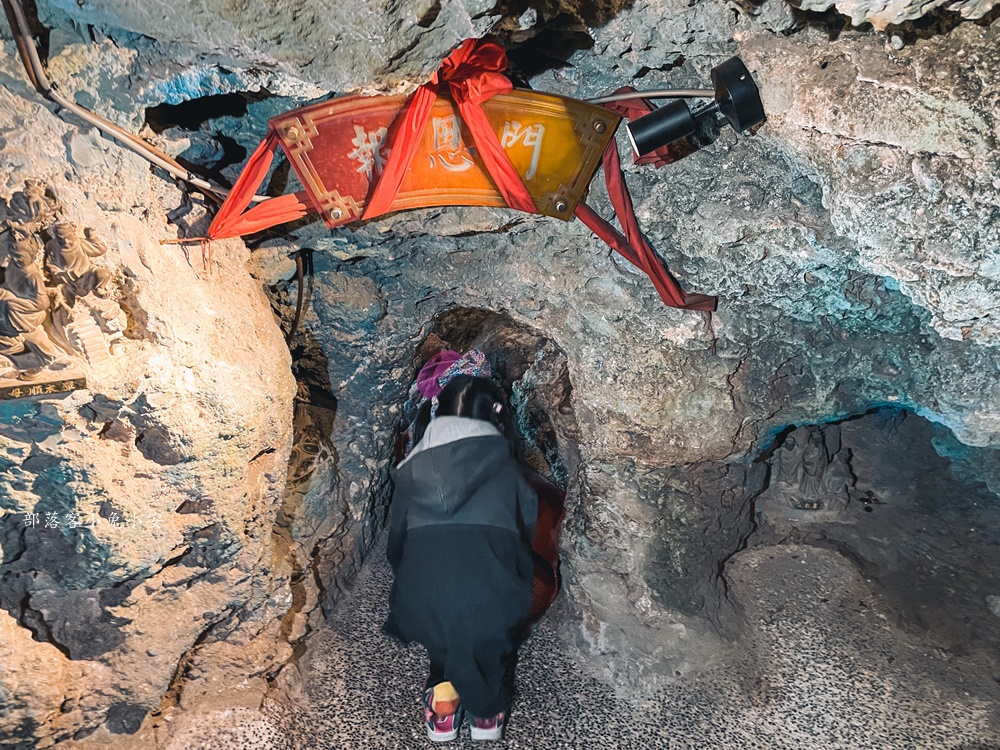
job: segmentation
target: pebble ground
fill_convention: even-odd
[[[558,608],[539,624],[520,652],[518,694],[503,743],[472,743],[467,728],[448,748],[566,749],[829,750],[1000,750],[1000,682],[985,661],[942,654],[895,629],[866,582],[846,560],[835,553],[809,546],[760,547],[737,555],[727,567],[732,593],[743,606],[752,631],[739,662],[713,668],[669,688],[641,706],[615,699],[601,683],[583,674],[565,652],[553,628]],[[425,737],[418,694],[425,675],[424,657],[418,646],[403,650],[381,634],[391,574],[376,550],[324,629],[313,635],[309,648],[307,698],[298,704],[269,700],[261,712],[235,712],[199,737],[188,735],[184,747],[250,750],[423,749],[434,747]]]

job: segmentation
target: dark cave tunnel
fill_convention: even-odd
[[[764,470],[741,475],[743,499],[722,507],[732,518],[708,520],[731,528],[731,534],[704,537],[705,548],[691,558],[702,561],[680,574],[670,574],[664,567],[647,578],[662,603],[709,619],[727,636],[740,632],[725,604],[725,566],[733,556],[750,547],[805,543],[838,551],[880,588],[899,625],[957,653],[986,649],[1000,637],[1000,620],[991,609],[1000,608],[1000,577],[988,562],[1000,556],[1000,497],[997,492],[998,451],[962,445],[948,429],[904,408],[882,407],[840,421],[789,426],[772,435],[753,463]],[[525,443],[526,464],[568,492],[562,547],[570,550],[586,524],[589,489],[580,482],[579,430],[572,402],[572,383],[565,355],[555,342],[495,311],[458,307],[436,314],[412,352],[410,381],[424,361],[442,348],[483,350],[490,362],[496,379],[510,396]],[[319,453],[336,417],[336,402],[303,406],[330,387],[300,373],[300,407],[314,414],[301,422],[316,433],[310,452]],[[726,468],[701,466],[696,469],[700,481],[715,482],[721,494],[738,489],[724,487]],[[312,553],[320,557],[333,548],[337,560],[317,560],[313,570],[335,569],[344,559],[339,546],[319,544]],[[369,507],[375,516],[367,521],[376,536],[385,520],[388,496]],[[662,476],[666,502],[687,502],[683,492],[671,500],[669,471]],[[322,362],[301,366],[303,373],[326,369]]]

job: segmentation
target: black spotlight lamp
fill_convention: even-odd
[[[627,124],[626,131],[636,155],[642,156],[694,133],[701,118],[720,112],[737,132],[742,132],[764,121],[765,115],[758,88],[745,64],[736,56],[711,69],[711,75],[714,87],[714,101],[692,112],[685,101],[675,101]],[[687,95],[678,91],[675,95]]]
[[[633,149],[638,156],[643,156],[663,146],[695,133],[698,125],[696,117],[685,101],[678,100],[657,108],[652,112],[628,123],[625,128]]]

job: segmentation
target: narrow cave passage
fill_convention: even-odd
[[[567,361],[561,349],[551,340],[522,325],[515,324],[507,315],[476,308],[453,308],[437,315],[415,352],[413,372],[421,372],[409,390],[393,461],[400,461],[416,440],[420,441],[424,428],[415,428],[421,395],[415,383],[424,376],[423,365],[443,356],[484,358],[482,377],[498,385],[510,410],[510,416],[497,418],[515,431],[515,435],[506,434],[518,468],[519,482],[527,481],[533,490],[531,523],[530,551],[533,561],[532,618],[543,614],[560,592],[560,534],[566,512],[567,486],[572,483],[575,496],[578,484],[575,474],[579,459]],[[520,490],[494,502],[521,504]],[[472,465],[451,467],[458,471],[476,472]],[[513,564],[510,559],[499,563],[500,569]],[[501,402],[495,402],[496,413],[501,414]],[[486,577],[493,577],[501,571],[495,570]]]
[[[456,308],[437,315],[431,332],[418,348],[417,360],[425,360],[438,348],[450,348],[460,351],[478,349],[484,352],[493,367],[495,377],[510,397],[525,444],[526,460],[529,466],[565,489],[579,462],[576,440],[577,428],[571,400],[572,390],[565,354],[554,341],[515,323],[504,314],[480,309]]]

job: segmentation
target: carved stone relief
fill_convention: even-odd
[[[66,220],[59,200],[40,180],[28,179],[23,189],[0,205],[0,369],[0,398],[16,398],[65,392],[86,387],[87,368],[102,365],[121,350],[128,319],[125,309],[115,298],[112,272],[98,262],[108,248],[94,230]]]
[[[796,511],[839,513],[847,508],[855,481],[850,465],[850,451],[841,446],[839,425],[816,426],[799,427],[787,435],[772,455],[770,483],[762,498],[769,505]]]

